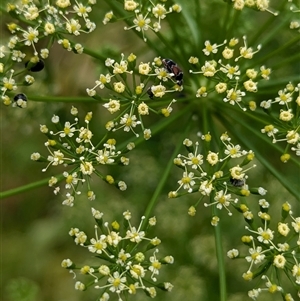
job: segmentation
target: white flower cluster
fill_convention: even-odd
[[[131,212],[126,210],[123,214],[125,227],[121,228],[118,222],[113,222],[110,228],[107,222],[103,222],[103,213],[93,208],[92,209],[92,214],[97,224],[95,227],[95,237],[88,240],[87,234],[77,228],[72,228],[69,233],[74,239],[75,243],[87,249],[90,253],[95,254],[99,261],[98,265],[78,267],[69,259],[63,260],[62,267],[69,269],[77,277],[75,270],[80,268],[80,274],[90,276],[93,280],[93,284],[88,284],[101,292],[100,300],[108,300],[112,295],[116,294],[119,300],[125,300],[128,294],[132,295],[136,294],[138,290],[142,290],[149,296],[153,298],[156,296],[156,289],[161,289],[165,291],[171,291],[173,286],[170,282],[157,283],[157,278],[163,265],[168,264],[172,264],[174,260],[173,256],[158,257],[159,251],[157,247],[161,242],[158,237],[148,238],[145,228],[154,226],[157,218],[153,217],[146,222],[144,217],[141,218],[140,224],[137,228],[131,225],[130,221],[131,217]],[[80,281],[76,281],[75,288],[79,290],[84,290],[89,287]],[[152,248],[154,249],[150,256],[148,254]],[[146,283],[152,283],[152,286],[147,286]],[[101,228],[101,235],[99,232]]]
[[[129,159],[123,155],[135,147],[132,142],[123,150],[117,150],[116,139],[109,139],[102,145],[95,146],[92,142],[93,133],[89,128],[89,123],[92,118],[92,111],[85,116],[85,126],[79,126],[79,120],[77,108],[72,107],[71,114],[76,116],[73,123],[67,121],[63,124],[60,123],[59,116],[53,115],[52,122],[59,130],[55,132],[48,129],[47,125],[41,125],[39,130],[46,135],[48,139],[45,145],[49,152],[49,156],[45,157],[36,152],[31,155],[31,160],[42,162],[48,162],[48,164],[43,170],[44,173],[50,166],[62,166],[71,168],[71,171],[65,171],[58,176],[52,176],[49,181],[49,186],[54,188],[54,193],[58,194],[60,190],[59,182],[63,180],[66,181],[64,187],[67,191],[62,205],[73,206],[76,195],[80,195],[84,185],[78,185],[85,183],[88,188],[87,194],[88,200],[94,200],[96,196],[90,188],[90,179],[92,175],[96,175],[110,184],[114,185],[119,189],[123,191],[127,188],[125,181],[117,181],[110,175],[105,175],[96,168],[105,165],[113,165],[118,164],[125,165],[129,165]]]

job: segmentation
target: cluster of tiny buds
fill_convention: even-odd
[[[248,110],[242,104],[247,93],[256,93],[258,90],[258,80],[260,79],[269,80],[271,69],[264,66],[260,66],[260,70],[253,69],[249,69],[242,70],[242,65],[235,64],[241,59],[252,59],[255,53],[256,53],[261,49],[261,45],[258,45],[255,51],[250,47],[247,46],[247,41],[246,36],[243,36],[243,45],[239,49],[239,54],[235,56],[235,47],[239,42],[238,38],[233,38],[228,41],[226,40],[219,44],[214,43],[213,45],[209,40],[205,41],[205,47],[203,50],[204,55],[209,56],[215,56],[218,52],[220,47],[222,47],[222,56],[226,61],[225,63],[220,59],[216,61],[214,59],[207,61],[203,65],[199,67],[201,71],[190,70],[189,72],[193,74],[201,74],[209,79],[213,78],[214,81],[217,82],[213,89],[209,89],[205,86],[201,86],[196,93],[196,97],[207,97],[210,92],[217,92],[217,94],[226,94],[223,101],[232,105],[237,105],[244,111]],[[198,70],[199,58],[191,56],[189,60],[190,64],[195,65]],[[256,110],[256,104],[252,101],[246,103],[248,104],[250,110]],[[241,77],[243,81],[241,84]]]
[[[133,0],[124,0],[124,15],[118,17],[114,15],[113,10],[106,13],[103,20],[103,24],[107,24],[112,20],[125,19],[128,23],[132,23],[134,24],[128,27],[126,25],[123,30],[129,30],[134,29],[142,34],[143,39],[146,43],[147,39],[144,33],[149,29],[156,33],[162,29],[161,20],[165,19],[167,15],[173,12],[179,13],[181,10],[181,6],[178,4],[174,4],[170,7],[166,8],[164,4],[156,3],[158,4],[153,3],[156,1],[149,1],[143,5]]]
[[[126,210],[123,214],[124,221],[121,224],[115,221],[110,224],[103,221],[103,213],[93,208],[92,209],[92,214],[97,224],[95,227],[95,237],[88,240],[86,233],[76,228],[72,228],[68,234],[74,238],[75,243],[85,248],[91,253],[97,256],[101,261],[97,267],[94,263],[93,267],[86,265],[80,267],[76,265],[69,259],[63,259],[61,266],[69,270],[74,276],[74,280],[78,276],[75,271],[79,270],[81,276],[88,276],[94,280],[86,284],[80,281],[76,281],[74,289],[83,290],[93,287],[101,292],[100,300],[108,300],[112,295],[116,294],[119,301],[126,299],[127,294],[135,295],[138,290],[142,290],[149,296],[153,298],[156,296],[156,288],[166,291],[171,291],[173,286],[170,282],[157,283],[157,278],[163,265],[169,264],[173,264],[174,260],[173,256],[167,256],[160,258],[158,255],[159,251],[157,247],[161,242],[158,237],[150,238],[147,237],[147,231],[143,230],[156,225],[156,217],[149,218],[147,225],[143,215],[137,228],[131,225],[131,212]],[[144,284],[150,283],[154,286],[149,287]],[[148,254],[150,250],[154,250],[150,256]],[[101,228],[101,234],[98,232]],[[123,224],[124,228],[119,225]]]
[[[105,64],[108,69],[108,73],[104,74],[100,74],[99,79],[95,81],[95,87],[85,89],[89,96],[104,102],[103,107],[107,109],[111,115],[118,113],[118,116],[114,119],[107,122],[106,127],[107,131],[116,131],[122,129],[126,132],[132,132],[137,138],[139,135],[136,131],[137,126],[141,126],[145,140],[151,138],[151,130],[144,127],[143,118],[153,112],[168,117],[172,111],[172,106],[176,101],[175,99],[160,101],[162,107],[158,111],[152,104],[155,98],[161,98],[170,93],[177,93],[183,89],[183,73],[176,63],[169,59],[162,59],[158,56],[151,62],[140,62],[136,68],[136,56],[132,53],[126,58],[122,53],[120,62],[110,58],[106,59]],[[101,90],[106,89],[110,90],[110,97],[106,98],[98,95],[97,90]],[[124,74],[130,75],[124,78]],[[136,83],[132,88],[132,82]]]
[[[262,279],[267,279],[266,288],[262,288],[254,289],[248,292],[249,297],[256,300],[263,291],[274,293],[278,291],[284,293],[286,300],[294,301],[292,294],[285,292],[283,286],[285,282],[280,283],[279,273],[282,271],[289,277],[295,287],[300,284],[300,267],[299,256],[300,234],[300,217],[294,217],[290,204],[287,202],[282,205],[281,220],[277,225],[275,231],[270,228],[271,220],[271,216],[268,212],[270,205],[265,199],[260,199],[259,204],[261,211],[258,212],[258,216],[263,224],[263,227],[253,228],[254,223],[249,221],[249,225],[244,228],[252,234],[242,236],[242,242],[249,247],[249,255],[241,255],[237,249],[233,249],[227,252],[227,256],[232,259],[240,258],[245,260],[250,264],[247,270],[242,276],[244,280],[249,281],[257,277],[261,276],[262,267],[264,267]],[[290,218],[290,222],[285,222],[285,218]],[[271,280],[268,278],[267,274],[270,274]],[[272,276],[276,273],[276,279]]]
[[[247,196],[254,194],[264,195],[267,191],[262,188],[249,188],[246,183],[248,171],[257,166],[254,164],[247,168],[244,167],[254,159],[254,152],[242,150],[240,145],[234,145],[226,132],[220,136],[223,147],[219,149],[219,152],[209,151],[205,154],[200,152],[200,142],[193,143],[190,139],[185,139],[183,143],[189,153],[186,155],[179,154],[174,160],[174,164],[183,170],[182,178],[178,182],[179,185],[177,190],[169,192],[169,197],[174,198],[187,193],[200,193],[200,199],[194,206],[190,207],[189,212],[191,216],[195,215],[197,206],[204,197],[212,196],[210,203],[204,203],[204,207],[213,206],[220,210],[224,208],[229,215],[233,215],[229,207],[238,208],[239,199],[232,195]],[[204,143],[209,144],[212,138],[210,133],[200,136]],[[244,158],[241,163],[234,165],[230,168],[228,164],[222,164],[226,161],[228,163],[239,158]],[[220,156],[223,152],[223,158]]]
[[[10,69],[5,72],[7,73],[4,73],[4,64],[0,62],[0,73],[2,73],[3,77],[1,75],[0,79],[1,81],[0,85],[1,93],[1,98],[4,105],[9,106],[7,105],[12,105],[12,107],[25,108],[27,107],[27,96],[23,93],[16,93],[12,99],[7,93],[16,91],[18,88],[18,86],[27,86],[32,85],[35,81],[34,77],[28,74],[24,76],[24,77],[20,83],[16,82],[15,76],[15,72],[16,73],[14,69]],[[1,57],[1,52],[0,55]]]
[[[278,12],[276,11],[272,11],[269,7],[269,0],[230,0],[228,1],[233,2],[233,8],[237,10],[242,10],[246,7],[254,9],[260,11],[264,12],[265,11],[272,14],[272,15],[277,16],[278,14]]]
[[[289,149],[296,152],[294,153],[298,156],[300,156],[300,129],[299,118],[300,96],[300,83],[293,85],[290,81],[285,87],[285,88],[278,91],[278,96],[273,99],[266,100],[262,101],[260,105],[268,115],[273,118],[273,122],[266,125],[260,131],[265,134],[272,139],[273,143],[283,142],[287,142],[287,147],[285,148],[285,152],[281,157],[282,162],[286,163],[292,157],[288,152]],[[274,115],[274,112],[277,106],[279,112]],[[272,107],[272,115],[268,114]]]
[[[299,17],[297,21],[296,17],[294,20],[290,22],[290,29],[297,30],[299,33],[300,31],[300,24]],[[297,6],[294,2],[290,7],[290,11],[294,12],[295,13],[299,13],[300,11],[300,6],[298,1]],[[288,2],[293,2],[293,0],[288,0]]]
[[[14,91],[20,86],[27,86],[33,84],[35,78],[29,74],[21,75],[25,72],[14,72],[13,66],[15,65],[19,67],[21,62],[24,62],[23,68],[27,72],[38,72],[44,69],[44,60],[48,58],[52,44],[56,40],[65,49],[79,54],[83,53],[83,45],[72,43],[63,35],[72,35],[77,36],[81,33],[90,33],[96,28],[96,24],[89,19],[89,15],[92,10],[92,6],[97,2],[94,0],[89,0],[87,4],[76,1],[72,4],[70,0],[58,0],[52,5],[47,1],[34,2],[30,0],[15,4],[9,3],[6,10],[13,15],[18,21],[7,24],[7,28],[12,35],[6,45],[0,45],[0,58],[2,62],[0,64],[2,100],[5,105],[9,105],[12,101],[6,92]],[[41,40],[49,39],[48,48],[41,48]],[[14,99],[14,105],[23,108],[25,107],[24,102],[20,104]],[[28,58],[28,52],[27,47],[31,47],[33,51],[32,56]],[[26,27],[22,27],[23,19],[31,23]]]
[[[59,131],[50,131],[46,125],[41,125],[39,130],[46,135],[48,140],[44,143],[49,153],[47,158],[36,152],[31,155],[31,160],[42,162],[48,162],[46,167],[41,171],[46,172],[50,166],[62,166],[71,168],[71,171],[64,171],[60,176],[52,176],[49,181],[49,186],[54,188],[54,194],[60,193],[60,189],[59,182],[65,181],[64,187],[67,192],[64,199],[63,204],[70,206],[74,205],[75,196],[81,194],[79,187],[83,188],[87,185],[87,196],[89,200],[94,200],[96,196],[94,192],[90,189],[90,179],[91,175],[96,175],[109,184],[114,185],[120,190],[123,191],[127,189],[127,184],[123,181],[116,181],[110,174],[106,175],[96,168],[105,165],[112,165],[119,164],[125,166],[129,164],[129,159],[124,155],[134,148],[134,143],[129,143],[124,150],[117,150],[116,139],[109,139],[102,145],[95,146],[92,142],[93,133],[89,128],[89,124],[92,118],[92,112],[87,113],[84,119],[85,126],[80,126],[80,120],[77,108],[72,107],[71,114],[75,117],[73,122],[66,121],[63,125],[60,122],[59,116],[55,115],[52,118],[52,122]]]

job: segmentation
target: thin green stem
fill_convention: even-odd
[[[289,15],[282,19],[281,20],[279,16],[269,16],[265,23],[261,26],[256,29],[255,34],[249,42],[251,45],[258,42],[261,44],[265,44],[278,34],[279,29],[280,29],[286,25],[289,20]],[[279,11],[282,10],[285,4],[283,0],[281,7],[280,9],[279,7]]]
[[[158,184],[155,191],[154,192],[151,199],[148,204],[144,214],[146,222],[148,220],[155,206],[159,196],[160,196],[163,188],[166,182],[169,177],[169,175],[173,166],[173,160],[176,155],[179,151],[183,144],[179,143],[178,143],[170,159]],[[185,130],[182,135],[180,141],[182,141],[190,129],[191,123],[191,122],[186,126]],[[146,227],[147,223],[143,223],[143,228]],[[189,118],[190,121],[193,119]]]
[[[201,14],[200,6],[200,2],[201,1],[197,0],[193,2],[191,1],[182,1],[181,5],[182,9],[181,13],[179,14],[177,18],[167,18],[171,28],[175,28],[179,26],[184,26],[185,35],[181,35],[180,38],[178,32],[174,31],[172,32],[177,34],[178,38],[180,39],[180,43],[189,43],[196,53],[199,49],[200,43],[202,36],[200,29],[201,27],[201,17],[199,17]],[[182,47],[180,50],[181,57],[184,57],[188,55],[186,52],[186,47]],[[174,50],[174,46],[170,46],[172,48],[168,50]],[[177,50],[178,53],[178,47]]]
[[[235,27],[238,22],[238,20],[241,14],[241,12],[237,10],[233,10],[232,14],[234,15],[229,17],[231,18],[230,19],[231,23],[227,23],[229,24],[228,27],[226,31],[226,37],[227,39],[232,36]]]
[[[170,41],[166,38],[159,32],[156,33],[157,36],[160,40],[165,46],[171,54],[172,57],[176,57],[178,56],[177,52],[174,48],[172,42]],[[153,41],[153,42],[149,40],[148,43],[151,47],[151,49],[153,45],[157,43],[157,41]]]
[[[196,15],[195,20],[196,18],[197,26],[196,33],[196,37],[195,41],[196,49],[199,49],[201,40],[202,40],[202,35],[200,30],[198,29],[201,28],[201,18],[197,17],[201,14],[201,2],[197,0],[195,2],[196,10],[195,8]]]
[[[223,249],[221,235],[221,227],[219,223],[218,225],[214,227],[215,239],[216,252],[218,264],[219,274],[219,283],[220,297],[220,301],[226,301],[227,299],[226,277],[225,268],[224,254]],[[216,207],[212,205],[212,213],[214,217],[216,214]]]
[[[294,62],[299,66],[300,57],[300,53],[297,53],[294,55],[289,56],[287,59],[280,60],[272,65],[272,69],[279,69],[279,67],[286,66]],[[299,74],[296,75],[296,76],[299,81]]]
[[[49,177],[38,181],[28,184],[15,188],[5,191],[0,193],[0,199],[2,199],[15,195],[40,187],[45,185],[48,184],[50,178]],[[58,180],[59,181],[60,181],[65,177],[61,174],[55,176]]]
[[[94,102],[94,103],[98,102],[98,101],[90,97],[73,97],[75,96],[70,97],[66,97],[50,96],[31,95],[28,95],[28,99],[32,100],[30,101],[43,102],[52,102],[56,103],[59,102],[63,102],[67,103],[70,102],[75,103],[79,103]]]
[[[288,50],[289,51],[291,46],[294,45],[295,45],[300,41],[300,37],[298,36],[296,36],[296,37],[292,39],[288,42],[275,50],[275,51],[269,53],[268,55],[264,56],[256,61],[251,65],[248,67],[256,66],[266,61],[270,58],[276,56],[274,55],[278,55],[281,52]]]
[[[153,194],[151,199],[148,204],[144,214],[145,218],[146,222],[147,221],[152,213],[153,210],[159,197],[166,182],[169,177],[169,175],[173,166],[173,159],[179,151],[179,150],[182,145],[179,142],[173,153],[165,169],[163,174],[160,179],[159,183],[158,183],[156,188]],[[147,224],[145,222],[143,226],[146,227]]]
[[[227,5],[226,10],[226,14],[225,14],[221,28],[224,28],[224,30],[229,22],[230,17],[230,13],[232,10],[230,5]],[[227,38],[229,38],[229,34],[227,31]]]
[[[255,30],[255,34],[249,41],[249,45],[253,45],[257,43],[262,43],[260,36],[263,34],[261,33],[265,33],[267,32],[267,28],[271,25],[273,21],[273,17],[271,16],[269,16],[267,20],[262,26],[258,27],[256,31]],[[273,34],[273,31],[272,32]],[[270,34],[269,35],[270,37]]]
[[[88,55],[103,62],[108,58],[102,55],[98,52],[92,50],[88,48],[84,48],[83,52]]]

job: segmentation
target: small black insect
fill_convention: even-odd
[[[152,86],[147,89],[147,94],[148,94],[150,99],[153,99],[154,95],[151,88],[152,88]]]
[[[13,99],[16,105],[17,106],[21,108],[22,108],[26,107],[27,97],[25,94],[21,93],[20,94],[16,94]]]
[[[42,70],[43,70],[45,65],[43,60],[42,59],[38,59],[40,60],[35,63],[31,63],[33,62],[27,61],[25,64],[25,66],[29,71],[34,72],[38,72]],[[32,65],[29,65],[30,64]]]
[[[230,182],[233,186],[238,187],[243,187],[245,185],[245,181],[244,180],[236,179],[235,179],[231,177],[230,180]]]
[[[165,58],[167,59],[162,59],[162,64],[163,62],[164,67],[168,72],[172,74],[172,76],[176,81],[176,82],[180,87],[183,83],[183,72],[179,67],[173,60],[169,59]]]

